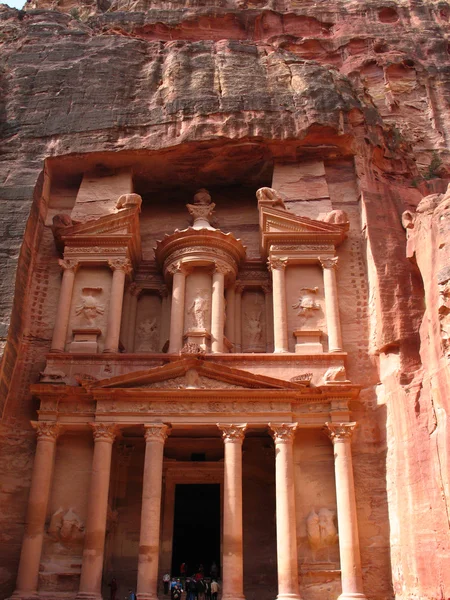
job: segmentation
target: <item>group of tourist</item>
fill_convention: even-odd
[[[187,576],[188,571],[188,567],[186,563],[182,563],[180,567],[180,578],[172,578],[169,573],[164,574],[163,578],[164,590],[165,595],[171,595],[171,600],[181,600],[182,594],[186,593],[185,600],[217,600],[220,587],[217,581],[218,575],[218,566],[213,561],[210,571],[210,577],[205,577],[204,568],[201,563],[195,573],[191,576]]]

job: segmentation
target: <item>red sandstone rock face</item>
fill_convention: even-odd
[[[450,122],[448,108],[449,87],[448,4],[415,1],[348,3],[241,2],[157,3],[100,0],[97,4],[37,0],[23,12],[0,8],[2,183],[0,329],[3,352],[1,394],[5,423],[2,446],[2,547],[0,580],[5,596],[13,590],[33,450],[26,423],[35,413],[27,388],[37,378],[50,333],[40,337],[29,326],[31,315],[39,314],[42,288],[46,286],[46,264],[56,253],[50,242],[37,260],[49,190],[42,189],[44,159],[64,156],[66,166],[79,161],[101,162],[108,152],[126,151],[129,162],[163,149],[165,158],[155,158],[155,171],[183,185],[192,183],[200,172],[204,184],[252,182],[274,161],[334,160],[327,172],[328,186],[355,177],[347,159],[354,157],[357,184],[362,200],[354,208],[354,220],[362,225],[353,242],[365,258],[362,289],[361,338],[363,398],[376,398],[354,407],[356,417],[367,417],[370,425],[356,442],[355,468],[361,513],[371,512],[373,529],[362,549],[368,598],[389,598],[391,584],[385,561],[390,553],[393,588],[397,598],[438,599],[450,596],[448,398],[448,197],[431,198],[415,209],[424,195],[445,190],[448,177]],[[408,236],[408,260],[400,215],[407,209],[415,215]],[[42,276],[29,303],[24,295],[33,273]],[[371,538],[382,539],[375,554],[370,547]],[[380,558],[379,546],[385,544],[385,556]],[[84,153],[100,153],[85,160]]]

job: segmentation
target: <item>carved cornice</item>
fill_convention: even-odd
[[[101,441],[108,442],[112,444],[114,442],[118,429],[117,424],[103,423],[90,423],[93,433],[94,441],[97,442]]]
[[[32,421],[31,424],[35,430],[38,441],[42,440],[56,442],[57,438],[61,431],[61,427],[59,423],[55,422],[36,421]]]
[[[144,435],[146,442],[157,442],[164,443],[168,436],[170,431],[170,426],[162,423],[156,423],[154,424],[145,424],[145,433]]]
[[[338,257],[334,257],[326,258],[319,257],[319,259],[321,266],[325,269],[335,269],[338,263]]]
[[[352,436],[357,424],[356,422],[340,423],[333,423],[327,422],[325,425],[325,431],[333,443],[344,442],[350,442]]]
[[[274,440],[275,444],[284,443],[293,443],[295,432],[298,426],[298,423],[280,423],[282,424],[269,423],[270,433]]]
[[[217,423],[217,426],[222,433],[222,437],[225,443],[242,443],[245,437],[245,432],[247,428],[247,424],[242,424],[238,425],[232,424],[221,424]]]

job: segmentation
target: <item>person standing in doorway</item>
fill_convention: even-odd
[[[218,596],[219,589],[220,589],[219,585],[215,579],[214,578],[211,584],[211,592],[212,600],[217,600]]]
[[[165,573],[163,576],[164,594],[167,595],[169,594],[170,580],[170,575],[169,573]]]
[[[128,595],[127,600],[137,600],[135,592],[130,588],[128,591]]]
[[[111,582],[112,583],[108,584],[110,588],[110,600],[116,600],[116,597],[118,586],[116,578],[112,578]]]
[[[215,561],[213,561],[213,562],[210,569],[210,574],[212,579],[217,579],[219,575],[218,571],[218,567]]]

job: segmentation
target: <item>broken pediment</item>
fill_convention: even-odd
[[[135,388],[148,389],[264,389],[270,390],[295,389],[305,388],[309,382],[291,382],[255,374],[238,369],[219,365],[195,358],[187,358],[149,369],[94,382],[89,382],[86,387],[90,390],[109,389],[131,389]]]
[[[348,229],[348,223],[331,223],[298,216],[282,208],[259,205],[259,220],[262,250],[267,255],[271,244],[281,244],[286,243],[298,245],[316,243],[337,246],[346,238],[346,232]]]

